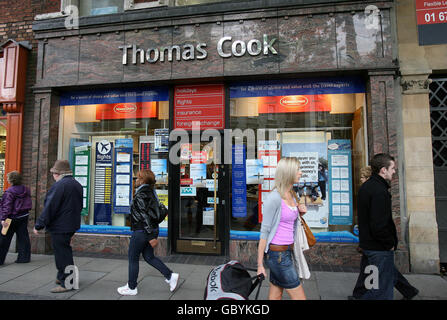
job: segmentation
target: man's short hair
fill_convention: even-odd
[[[378,154],[375,154],[370,163],[372,171],[372,173],[377,174],[378,175],[382,167],[387,168],[390,166],[391,162],[396,160],[393,157],[388,154],[382,153]]]

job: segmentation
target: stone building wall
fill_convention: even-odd
[[[432,149],[429,96],[429,77],[434,73],[441,71],[447,74],[447,45],[419,46],[416,19],[415,1],[409,0],[401,0],[396,3],[397,25],[397,31],[402,93],[401,103],[402,109],[403,138],[405,189],[406,224],[408,228],[408,234],[411,270],[415,272],[432,273],[439,273],[439,258],[438,227],[436,217]]]

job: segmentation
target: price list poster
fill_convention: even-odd
[[[259,185],[259,196],[258,194],[260,204],[258,210],[258,218],[259,222],[262,222],[263,213],[265,200],[268,195],[273,189],[275,185],[275,176],[277,164],[280,159],[280,154],[279,141],[275,140],[267,140],[263,141],[258,141],[258,159],[262,160],[264,175],[263,173],[264,178],[263,183]]]
[[[329,190],[329,225],[351,225],[353,218],[352,189],[352,180],[351,145],[350,140],[328,140]]]
[[[115,149],[115,165],[114,188],[114,214],[130,214],[130,205],[132,193],[132,176],[133,154],[133,139],[117,139]]]
[[[89,206],[90,168],[90,147],[87,145],[83,146],[77,147],[76,146],[74,154],[74,177],[81,185],[83,189],[83,208],[81,212],[81,216],[88,216]]]
[[[247,193],[246,170],[246,153],[244,145],[237,144],[232,147],[232,216],[236,218],[247,217]]]
[[[112,225],[112,174],[113,164],[112,160],[113,150],[113,142],[103,140],[96,143],[95,164],[95,177],[94,200],[94,225]]]

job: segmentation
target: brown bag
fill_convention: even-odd
[[[306,236],[309,248],[315,245],[317,241],[311,230],[308,226],[303,217],[302,218],[300,214],[301,222],[302,226]],[[293,191],[292,190],[292,194],[295,198],[297,203],[299,204],[299,201],[297,196],[295,192]],[[299,213],[299,208],[298,211]],[[297,207],[298,209],[298,206]]]
[[[301,216],[301,220],[302,226],[306,235],[307,240],[308,242],[308,246],[311,247],[315,245],[317,241],[311,230],[308,226],[304,219]]]

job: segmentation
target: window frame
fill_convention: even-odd
[[[145,3],[135,3],[135,0],[123,0],[123,6],[124,12],[128,11],[144,9],[157,7],[168,6],[170,0],[163,0],[153,1]],[[34,20],[40,20],[56,18],[64,17],[69,16],[69,13],[64,11],[69,5],[75,6],[79,9],[81,0],[61,0],[61,7],[59,12],[56,12],[36,15]]]

